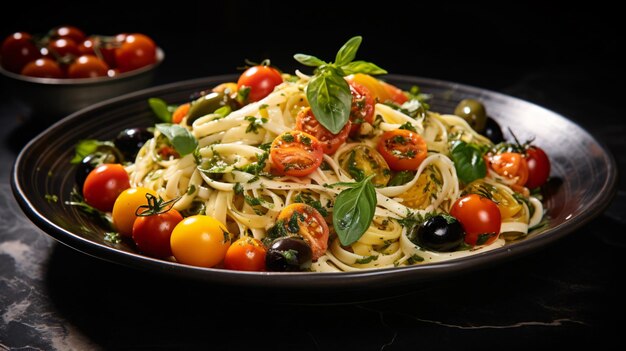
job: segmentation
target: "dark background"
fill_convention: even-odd
[[[59,24],[73,24],[89,34],[145,33],[164,49],[166,57],[158,72],[157,84],[238,71],[246,58],[256,62],[267,58],[286,72],[301,67],[291,56],[302,51],[330,61],[340,46],[354,34],[365,38],[357,58],[371,61],[393,73],[449,80],[494,90],[529,100],[562,114],[584,127],[615,154],[621,176],[617,196],[606,213],[563,240],[533,255],[465,277],[459,277],[386,301],[337,306],[297,306],[274,304],[270,297],[232,301],[218,289],[104,263],[55,243],[30,225],[23,235],[46,250],[46,257],[33,258],[44,272],[42,280],[36,280],[23,292],[0,281],[0,312],[5,313],[13,296],[27,295],[29,300],[38,301],[38,309],[25,309],[25,317],[0,324],[0,348],[34,346],[46,349],[58,345],[37,324],[59,329],[66,346],[97,345],[109,348],[191,348],[198,347],[278,349],[473,349],[526,349],[534,347],[594,346],[619,342],[626,312],[623,257],[626,227],[626,193],[623,177],[626,166],[626,131],[623,114],[624,76],[623,38],[624,26],[621,11],[595,3],[558,5],[539,2],[488,4],[414,1],[412,7],[398,2],[379,2],[374,8],[358,2],[279,2],[179,2],[166,4],[100,1],[82,2],[67,1],[38,4],[24,2],[12,4],[17,9],[0,11],[0,37],[17,30],[40,34]],[[11,121],[2,133],[11,161],[24,142],[44,126],[24,127],[29,121],[3,92],[0,96],[2,121]],[[10,198],[18,219],[28,224]],[[2,189],[9,196],[7,175]]]

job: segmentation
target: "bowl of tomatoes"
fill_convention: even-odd
[[[81,30],[72,26],[59,26],[42,35],[23,32],[16,32],[3,39],[0,49],[0,71],[5,89],[30,109],[32,114],[59,117],[69,114],[89,105],[150,86],[153,82],[155,70],[164,59],[164,53],[149,36],[139,33],[124,33],[113,36],[93,35],[88,36]]]

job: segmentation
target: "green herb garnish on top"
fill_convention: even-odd
[[[303,54],[295,54],[294,59],[307,66],[316,67],[314,76],[309,82],[306,89],[306,95],[315,118],[327,129],[334,134],[338,134],[349,120],[352,101],[352,97],[349,86],[343,76],[359,73],[374,75],[386,74],[387,71],[370,62],[362,61],[354,61],[358,49],[362,40],[362,36],[354,36],[339,49],[334,62],[328,63],[314,56]]]

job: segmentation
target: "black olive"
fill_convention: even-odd
[[[126,129],[119,133],[114,140],[115,146],[123,153],[124,157],[127,161],[134,161],[139,150],[149,139],[153,138],[153,133],[144,128],[133,128],[129,129]]]
[[[465,119],[470,126],[479,133],[482,133],[485,127],[487,117],[486,112],[484,105],[480,102],[476,100],[470,99],[464,99],[457,105],[455,109],[454,114]]]
[[[310,247],[303,239],[293,236],[288,237],[281,237],[274,240],[271,244],[266,254],[266,269],[269,271],[278,271],[289,272],[306,270],[311,266],[312,260],[312,251]]]
[[[110,146],[102,145],[98,147],[97,151],[84,157],[82,161],[77,166],[75,174],[75,179],[78,189],[82,194],[82,189],[87,176],[94,169],[100,165],[106,163],[118,163],[122,162],[122,156],[116,148]]]
[[[412,240],[416,240],[416,244],[428,249],[436,251],[445,252],[454,251],[464,241],[464,231],[460,223],[454,217],[447,215],[446,216],[438,215],[429,219],[416,229],[417,233]]]
[[[495,120],[490,117],[487,117],[486,125],[484,130],[483,135],[490,139],[494,144],[498,144],[499,143],[504,142],[504,139],[502,131],[499,125]]]

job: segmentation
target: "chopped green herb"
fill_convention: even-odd
[[[476,245],[481,245],[485,244],[488,240],[497,235],[496,233],[482,233],[484,234],[479,234],[476,243]]]
[[[110,242],[114,244],[119,244],[122,240],[121,241],[121,236],[119,233],[115,232],[106,232],[104,238],[105,241]]]
[[[45,194],[44,197],[48,202],[56,203],[58,200],[58,196],[53,194]]]
[[[378,259],[378,255],[371,255],[373,256],[368,256],[363,258],[357,259],[355,260],[355,264],[365,264],[369,263]]]
[[[424,260],[424,258],[416,254],[415,254],[411,256],[407,259],[407,264],[412,265],[416,263],[423,262]]]
[[[415,128],[410,122],[407,122],[403,124],[398,128],[401,129],[408,130],[413,132],[417,132]]]
[[[294,142],[295,139],[293,135],[289,133],[286,133],[281,136],[281,137],[283,141],[288,142]]]

